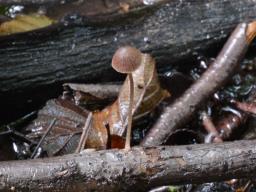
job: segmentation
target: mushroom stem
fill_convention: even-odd
[[[130,90],[130,98],[128,112],[128,126],[126,135],[125,150],[130,150],[131,146],[130,141],[131,141],[131,137],[132,121],[132,112],[134,96],[134,85],[133,80],[132,73],[129,73],[128,75],[129,79],[129,83],[130,87],[129,92]]]
[[[129,93],[130,95],[129,100],[128,115],[128,126],[126,134],[125,150],[129,151],[131,147],[130,144],[131,137],[132,119],[132,112],[134,96],[134,84],[132,74],[140,65],[142,60],[142,53],[137,49],[133,47],[129,46],[124,46],[126,47],[120,47],[115,53],[112,59],[112,66],[117,72],[124,73],[128,74],[128,78],[130,87]],[[127,121],[125,121],[125,125],[126,123]]]

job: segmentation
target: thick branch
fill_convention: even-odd
[[[155,124],[143,140],[142,143],[143,146],[155,146],[159,145],[163,143],[167,140],[169,136],[175,129],[179,128],[190,120],[196,110],[216,91],[223,86],[226,82],[233,74],[239,65],[242,58],[247,50],[248,46],[247,38],[246,34],[247,30],[247,23],[243,23],[238,25],[228,40],[216,59],[210,67],[206,71],[199,80],[194,83],[174,104],[166,107],[163,113],[159,118]]]
[[[142,191],[157,186],[166,184],[199,183],[221,180],[225,180],[233,178],[254,177],[256,169],[256,140],[252,141],[239,141],[231,143],[193,145],[168,147],[166,146],[146,149],[140,148],[134,148],[128,152],[121,150],[110,150],[84,153],[86,154],[69,155],[53,158],[22,161],[1,162],[0,167],[0,188],[4,190],[10,189],[13,185],[17,189],[41,190],[68,191],[88,191],[92,190],[101,191]],[[207,172],[207,177],[204,176]]]

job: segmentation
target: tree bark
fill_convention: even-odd
[[[21,5],[28,5],[35,4],[39,5],[47,3],[52,3],[59,2],[59,0],[39,0],[35,1],[27,0],[0,0],[0,3],[3,5],[12,5],[16,4]]]
[[[242,0],[214,1],[210,0],[198,1],[188,1],[170,0],[165,4],[156,9],[152,9],[151,5],[146,11],[153,14],[134,20],[131,24],[123,22],[109,26],[86,26],[67,27],[59,33],[45,38],[36,38],[37,36],[22,39],[18,41],[9,41],[8,45],[1,43],[0,62],[0,93],[2,94],[13,91],[22,91],[46,85],[51,85],[55,83],[60,83],[79,80],[90,81],[98,81],[113,80],[115,72],[111,68],[110,61],[115,50],[122,45],[131,44],[146,52],[150,53],[155,57],[160,68],[170,67],[170,64],[177,63],[183,59],[192,55],[195,51],[204,50],[208,47],[224,39],[235,26],[242,21],[248,22],[256,17],[256,3],[252,0]]]
[[[107,150],[103,151],[89,152],[82,154],[73,154],[60,157],[22,161],[1,162],[0,167],[0,189],[8,191],[13,186],[16,190],[73,191],[131,191],[144,191],[156,186],[168,184],[197,183],[225,180],[233,178],[254,177],[256,169],[256,140],[250,141],[240,141],[215,144],[207,144],[180,146],[166,146],[151,148],[143,148],[137,147],[128,152],[123,150]]]
[[[95,19],[99,22],[103,16],[102,24],[94,25],[87,22],[89,13],[80,9],[83,20],[83,25],[68,26],[61,29],[57,27],[55,32],[52,28],[49,32],[40,32],[44,34],[39,37],[39,33],[31,33],[16,39],[1,39],[0,48],[0,104],[3,110],[0,111],[0,124],[10,122],[41,106],[50,98],[58,97],[62,90],[61,84],[65,82],[84,82],[97,83],[109,81],[115,81],[121,77],[112,69],[110,64],[112,56],[117,47],[128,44],[134,45],[144,51],[152,54],[156,59],[158,68],[163,70],[168,69],[174,64],[178,65],[182,68],[186,67],[192,63],[193,53],[198,52],[209,54],[208,48],[216,47],[215,53],[211,53],[213,57],[218,50],[223,45],[218,43],[225,39],[238,23],[243,21],[248,22],[256,17],[256,3],[252,0],[241,0],[213,1],[209,0],[199,1],[192,1],[166,0],[162,6],[153,7],[146,5],[138,11],[137,17],[133,17],[129,22],[125,22],[130,17],[128,13],[127,18],[121,17],[123,14],[112,12],[120,22],[114,22],[110,25],[104,24],[109,17],[104,15],[100,17],[99,9],[94,11]],[[39,1],[25,0],[24,4],[48,4],[51,0],[43,0]],[[49,12],[57,12],[60,5],[56,6],[50,6]],[[12,3],[17,0],[0,0],[0,4]],[[96,4],[101,0],[95,0],[82,1],[90,4],[91,1]],[[64,17],[67,10],[63,9],[62,12]],[[161,0],[156,0],[155,3],[164,2]],[[53,4],[61,0],[53,0]],[[88,20],[94,21],[93,16]],[[130,10],[136,9],[136,6]]]

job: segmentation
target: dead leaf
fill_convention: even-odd
[[[54,99],[48,101],[45,107],[40,110],[37,118],[33,121],[26,127],[26,131],[28,131],[27,137],[37,140],[42,137],[50,123],[56,117],[56,121],[51,131],[43,143],[43,148],[49,156],[53,156],[59,154],[74,153],[79,141],[83,126],[89,113],[88,111],[76,105],[72,102],[67,100],[58,99]],[[99,149],[106,148],[107,138],[108,137],[106,127],[102,130],[95,128],[90,127],[89,134],[89,138],[87,139],[87,143],[90,148],[94,148]]]
[[[24,15],[26,14],[22,14],[18,15],[13,19],[9,21],[3,22],[0,26],[0,36],[3,35],[8,35],[17,33],[26,32],[42,28],[46,27],[55,23],[55,21],[44,15],[36,14],[32,14]]]
[[[124,13],[128,13],[130,8],[130,5],[127,3],[122,2],[118,5],[120,5],[120,7]]]
[[[73,153],[77,147],[83,126],[89,113],[90,112],[75,104],[74,96],[77,96],[77,89],[79,89],[80,97],[87,93],[80,90],[84,87],[69,84],[70,87],[76,87],[73,97],[67,95],[62,99],[56,99],[48,101],[45,107],[39,111],[38,118],[31,123],[27,128],[31,133],[27,136],[36,138],[42,136],[53,119],[57,119],[51,132],[44,143],[43,148],[47,151],[49,156],[60,154]],[[123,148],[124,144],[124,140],[122,137],[126,131],[129,100],[129,80],[127,78],[120,90],[118,97],[114,103],[106,107],[102,110],[92,112],[92,121],[89,128],[88,136],[86,141],[85,148],[105,149],[108,148]],[[155,61],[150,55],[144,54],[140,67],[133,73],[134,85],[134,95],[133,116],[133,120],[137,120],[142,117],[151,112],[162,100],[170,95],[169,92],[161,88],[159,82],[155,66]],[[95,94],[91,94],[93,97]]]
[[[109,144],[108,148],[114,149],[113,148],[123,149],[125,146],[125,139],[122,137],[115,135],[111,135],[110,139],[109,140],[110,143]]]

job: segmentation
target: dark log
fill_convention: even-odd
[[[38,190],[51,191],[49,190],[61,191],[144,191],[157,186],[168,184],[201,183],[212,181],[217,181],[235,178],[249,178],[255,176],[256,166],[256,140],[250,141],[241,141],[216,144],[207,144],[180,146],[166,146],[151,148],[134,148],[129,152],[122,150],[110,150],[89,152],[82,154],[78,154],[68,155],[60,157],[22,161],[1,162],[0,167],[0,189],[7,191],[12,188],[18,190],[25,189],[29,191]]]
[[[60,1],[58,0],[38,0],[34,1],[28,0],[0,0],[0,4],[5,5],[11,5],[16,4],[21,5],[25,5],[29,4],[29,5],[33,4],[34,6],[34,4],[39,5],[47,3],[55,3]]]
[[[157,9],[148,8],[148,12],[153,12],[153,13],[130,23],[107,26],[92,26],[68,27],[60,33],[47,38],[24,39],[17,42],[12,42],[9,44],[1,43],[0,60],[0,93],[2,94],[15,90],[23,91],[27,88],[31,89],[39,86],[78,80],[93,81],[100,81],[109,80],[115,72],[111,68],[110,62],[113,54],[117,47],[126,44],[131,44],[146,52],[152,53],[160,67],[170,67],[170,65],[192,55],[192,53],[198,50],[204,50],[211,45],[224,39],[229,33],[239,22],[253,20],[256,16],[255,10],[256,4],[253,0],[242,0],[214,1],[210,0],[198,1],[191,0],[187,1],[171,0],[166,4]]]
[[[38,33],[19,38],[19,40],[8,40],[0,43],[0,104],[2,109],[0,112],[0,124],[9,122],[37,108],[42,105],[50,98],[58,96],[61,92],[61,84],[65,82],[88,82],[92,83],[97,82],[117,80],[117,74],[111,69],[110,65],[111,57],[117,47],[126,44],[131,44],[146,52],[151,53],[156,59],[159,68],[164,69],[176,64],[183,67],[184,59],[189,58],[187,65],[191,63],[191,56],[196,51],[204,51],[213,46],[222,47],[218,43],[226,38],[227,36],[239,22],[255,19],[256,15],[255,9],[256,3],[251,0],[241,0],[213,1],[209,0],[199,1],[187,0],[189,1],[169,0],[167,4],[154,8],[146,6],[140,16],[147,12],[144,17],[138,18],[129,23],[123,22],[106,26],[102,25],[92,26],[86,23],[86,18],[83,26],[79,25],[74,27],[68,26],[61,31],[53,31],[42,36],[38,37]],[[26,5],[34,2],[43,4],[51,1],[49,0],[34,1],[26,0]],[[0,4],[11,3],[17,0],[1,0]],[[96,4],[103,0],[92,1]],[[53,11],[54,13],[59,7],[57,5]],[[157,0],[153,2],[162,2],[161,0]],[[60,0],[53,0],[54,3]],[[83,1],[90,2],[93,0]]]

